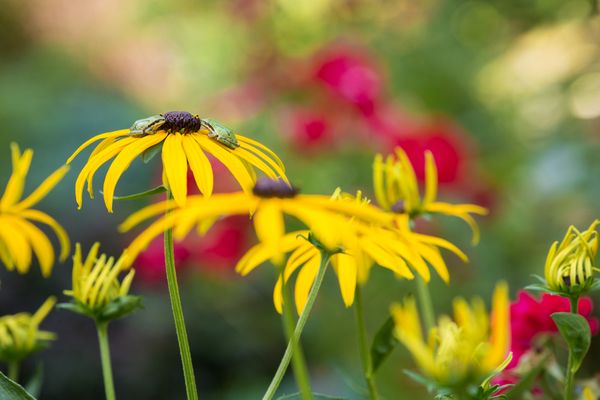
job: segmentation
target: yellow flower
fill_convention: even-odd
[[[173,211],[154,222],[134,240],[128,248],[129,261],[132,261],[154,238],[170,228],[174,228],[175,238],[184,238],[195,225],[202,232],[206,227],[206,222],[224,215],[245,214],[252,214],[256,233],[260,241],[274,254],[274,261],[280,262],[285,250],[282,239],[285,234],[284,214],[290,215],[303,222],[314,234],[323,245],[329,249],[335,249],[341,242],[343,234],[341,228],[349,216],[360,220],[389,225],[394,217],[370,205],[347,201],[332,201],[329,196],[315,195],[300,195],[297,190],[283,181],[263,178],[256,183],[252,193],[239,192],[213,195],[210,199],[199,196],[190,196],[185,207],[173,210],[177,206],[172,202],[162,202],[147,207],[131,215],[119,228],[123,231],[127,231],[143,221],[163,213],[169,209]]]
[[[510,358],[509,351],[510,329],[508,287],[503,281],[497,285],[493,295],[491,321],[481,299],[474,299],[470,306],[462,297],[454,300],[454,321],[445,315],[440,318],[437,326],[429,332],[427,338],[424,338],[415,300],[408,297],[403,304],[393,304],[391,310],[395,323],[395,335],[408,349],[422,373],[442,386],[452,388],[470,383],[480,385],[491,375],[505,368]]]
[[[347,308],[353,304],[357,284],[366,282],[369,271],[375,263],[394,272],[400,278],[413,279],[414,275],[409,265],[429,280],[429,270],[425,262],[431,263],[438,270],[447,275],[446,265],[434,244],[444,246],[462,257],[466,257],[460,250],[444,240],[424,235],[418,235],[408,231],[406,236],[397,235],[390,231],[356,221],[347,220],[337,227],[342,233],[339,245],[341,252],[331,255],[331,263],[337,276],[343,301]],[[283,236],[279,250],[290,255],[283,270],[286,284],[292,275],[299,270],[294,289],[296,307],[299,314],[303,311],[310,290],[316,278],[321,261],[321,251],[306,239],[310,231],[304,230],[289,233]],[[237,264],[236,271],[245,276],[266,261],[274,257],[276,250],[263,243],[259,243],[248,251]],[[282,290],[282,279],[280,275],[274,288],[273,297],[276,310],[281,314],[283,305]]]
[[[598,250],[598,234],[596,228],[600,221],[596,219],[587,230],[581,232],[571,225],[561,243],[557,241],[553,243],[548,253],[545,265],[545,277],[548,288],[554,291],[563,293],[568,295],[573,294],[580,294],[584,291],[590,288],[594,280],[594,272],[599,270],[593,266]]]
[[[77,242],[75,253],[73,259],[72,282],[72,289],[64,291],[64,294],[72,297],[78,305],[83,306],[89,313],[94,314],[101,310],[108,304],[120,297],[126,296],[128,292],[136,270],[131,269],[127,275],[119,282],[118,276],[123,270],[124,254],[118,260],[113,257],[108,257],[104,254],[98,255],[100,244],[96,242],[91,248],[84,262],[82,258],[81,246]]]
[[[33,151],[28,149],[21,153],[17,144],[12,143],[11,147],[13,171],[3,195],[0,199],[0,259],[10,271],[15,269],[20,273],[28,273],[32,260],[32,251],[39,261],[41,271],[44,278],[49,276],[55,261],[55,255],[53,247],[46,235],[37,227],[31,221],[47,225],[54,231],[60,242],[61,250],[59,258],[62,262],[68,255],[70,251],[70,244],[67,233],[52,217],[40,211],[31,208],[46,196],[69,170],[65,165],[54,172],[36,189],[27,198],[20,200],[23,194],[26,178],[32,159]]]
[[[471,204],[452,204],[436,201],[438,180],[436,163],[430,150],[425,153],[425,186],[424,197],[420,196],[418,183],[415,172],[404,150],[398,147],[395,151],[396,157],[389,155],[385,158],[380,154],[376,156],[373,168],[373,176],[375,196],[377,201],[382,208],[392,211],[401,215],[400,221],[423,214],[436,213],[455,216],[465,221],[470,227],[473,233],[473,243],[477,243],[479,239],[479,231],[478,226],[471,214],[486,215],[487,211],[485,208]]]
[[[56,339],[56,335],[51,332],[39,330],[39,326],[44,319],[52,309],[56,301],[55,297],[49,297],[36,312],[32,315],[28,313],[22,313],[0,317],[0,360],[7,362],[13,362],[20,361],[25,358],[33,352],[44,346],[45,342]]]
[[[200,126],[198,117],[186,112],[170,112],[162,115],[170,122],[155,132],[139,134],[132,134],[130,129],[126,129],[100,134],[83,143],[67,161],[68,165],[85,148],[98,141],[102,140],[96,147],[78,176],[75,187],[77,205],[81,208],[84,187],[86,183],[90,197],[93,198],[93,179],[97,170],[110,159],[115,158],[107,172],[103,185],[104,201],[109,212],[113,212],[113,200],[115,188],[120,177],[136,157],[158,149],[162,146],[163,180],[172,193],[176,203],[180,206],[186,205],[188,164],[192,172],[199,190],[207,197],[211,196],[213,189],[213,176],[211,164],[205,152],[211,154],[229,170],[245,192],[250,192],[256,180],[256,168],[269,177],[286,179],[283,163],[270,149],[258,142],[240,135],[236,135],[239,146],[231,148],[208,136],[208,131]]]

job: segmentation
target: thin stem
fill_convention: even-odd
[[[113,376],[111,364],[111,360],[108,336],[107,329],[108,323],[102,322],[104,323],[96,323],[96,325],[98,336],[100,351],[104,383],[106,398],[108,400],[116,400],[115,392],[113,380]]]
[[[574,380],[575,372],[573,369],[573,353],[571,347],[569,346],[568,360],[567,365],[565,380],[565,391],[564,396],[565,400],[572,400],[574,392]],[[569,299],[570,301],[571,313],[578,314],[578,297],[570,297]]]
[[[369,398],[372,400],[379,400],[379,395],[376,386],[375,379],[373,372],[371,355],[369,349],[363,309],[361,290],[360,284],[356,288],[355,302],[354,306],[357,324],[357,329],[360,352],[363,371],[369,394]]]
[[[181,300],[177,280],[174,256],[174,246],[172,229],[167,229],[164,233],[164,239],[165,261],[167,280],[169,293],[178,341],[180,354],[183,368],[187,399],[190,400],[197,400],[198,396],[195,379],[188,338],[184,318]],[[170,191],[168,191],[168,199],[172,198]]]
[[[18,382],[18,380],[20,369],[20,362],[18,361],[12,361],[8,363],[8,378],[15,382]]]
[[[293,350],[292,363],[294,375],[303,400],[312,400],[313,398],[309,375],[303,350],[300,341],[297,341]],[[289,287],[285,281],[282,285],[283,299],[283,317],[286,340],[291,341],[294,332],[294,328],[296,323],[290,293]],[[283,269],[282,271],[282,281],[283,279]]]
[[[283,378],[288,367],[294,351],[295,344],[298,343],[311,311],[322,283],[329,261],[329,253],[322,252],[321,257],[321,263],[317,276],[309,293],[308,299],[304,309],[301,314],[296,325],[293,335],[288,344],[279,366],[262,400],[272,400]]]
[[[417,290],[419,300],[426,330],[428,333],[435,325],[435,317],[433,305],[428,285],[422,277],[418,276],[414,279],[416,280]]]

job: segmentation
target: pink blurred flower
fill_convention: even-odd
[[[292,144],[298,149],[302,151],[309,151],[321,148],[325,145],[331,144],[333,136],[332,121],[328,115],[315,109],[305,108],[295,108],[290,110],[285,119],[285,131],[289,133],[289,137]]]
[[[327,87],[330,91],[355,107],[364,115],[371,115],[375,110],[381,91],[381,77],[370,61],[368,55],[359,53],[359,50],[346,47],[325,50],[325,54],[318,58],[314,74],[314,79]]]
[[[537,299],[525,291],[519,291],[517,300],[511,304],[511,350],[514,354],[509,368],[516,366],[523,354],[533,347],[535,338],[542,334],[557,334],[558,330],[550,315],[556,312],[568,312],[570,309],[569,299],[560,296],[547,294],[543,294],[541,298]],[[598,318],[591,316],[593,303],[589,297],[582,297],[579,302],[579,313],[587,319],[593,334],[598,333],[599,323]]]
[[[147,250],[141,253],[134,264],[137,274],[137,279],[146,283],[155,284],[162,282],[166,282],[165,259],[164,248],[162,237],[154,240],[150,245]],[[183,243],[175,243],[174,250],[174,255],[176,267],[180,271],[184,269],[189,265],[187,262],[190,258],[190,252]]]

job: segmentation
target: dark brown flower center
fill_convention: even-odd
[[[201,126],[201,121],[198,115],[194,115],[188,112],[184,111],[170,111],[162,114],[163,118],[165,119],[165,123],[162,125],[161,129],[171,132],[179,132],[183,133],[196,132],[200,130]]]
[[[391,211],[395,213],[404,213],[406,212],[404,200],[399,200],[391,206]]]
[[[291,185],[280,179],[276,180],[271,179],[267,178],[260,178],[256,183],[253,189],[253,192],[256,196],[266,198],[293,198],[299,193],[299,189]]]

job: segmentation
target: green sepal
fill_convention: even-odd
[[[25,386],[26,391],[33,396],[37,397],[40,395],[44,377],[44,370],[43,365],[41,362],[36,365],[35,371],[33,375]]]
[[[426,387],[427,391],[431,393],[437,391],[444,390],[436,382],[415,372],[408,370],[401,371],[410,378],[416,382]],[[450,394],[449,392],[443,394]]]
[[[5,375],[0,371],[0,399],[13,400],[35,400],[35,398],[30,394],[20,385],[18,383],[11,380]]]
[[[149,189],[149,190],[129,195],[119,196],[113,196],[113,199],[117,201],[122,201],[135,200],[151,196],[158,194],[164,193],[168,190],[162,185]]]
[[[373,373],[375,373],[381,365],[393,351],[398,343],[398,341],[394,335],[394,326],[395,326],[393,318],[390,315],[375,334],[371,347],[371,365]]]
[[[75,301],[68,303],[59,303],[56,307],[60,309],[64,309],[72,312],[90,317],[99,323],[107,323],[111,321],[125,316],[134,312],[139,309],[143,308],[141,296],[129,295],[119,297],[104,306],[97,309],[91,309],[85,305],[77,301]]]
[[[551,315],[561,335],[566,342],[572,355],[572,369],[571,373],[575,373],[580,367],[589,349],[591,342],[591,330],[587,321],[583,316],[577,314],[565,312],[558,312]]]
[[[338,397],[332,396],[316,393],[312,393],[313,400],[348,400],[348,398],[344,397]],[[277,398],[276,400],[302,400],[303,398],[301,393],[293,393],[295,394],[285,395]]]
[[[141,156],[142,160],[145,164],[149,163],[161,150],[163,143],[164,142],[161,142],[149,148],[142,152]]]

